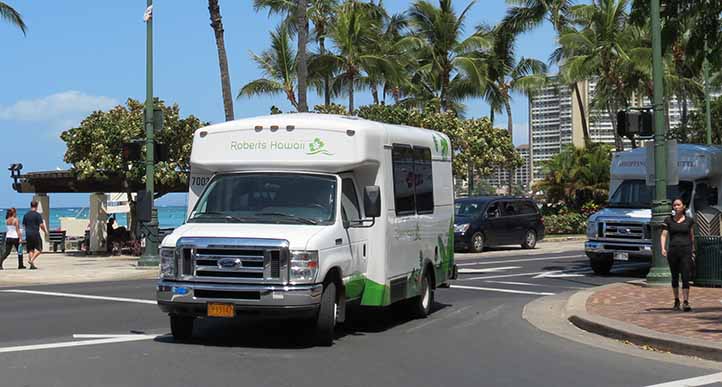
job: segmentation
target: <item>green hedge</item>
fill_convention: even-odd
[[[586,234],[586,228],[587,216],[577,213],[561,213],[557,215],[550,215],[544,216],[545,232],[547,234]]]

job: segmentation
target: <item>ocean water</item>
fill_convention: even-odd
[[[186,206],[169,206],[167,207],[158,207],[159,226],[162,228],[176,228],[183,224],[186,214]],[[51,208],[50,212],[49,227],[52,230],[58,230],[60,227],[60,217],[74,217],[88,220],[89,214],[88,208],[75,208]],[[116,214],[116,218],[119,225],[127,225],[127,219],[126,214]],[[22,216],[30,210],[27,208],[18,208],[18,217],[22,223]],[[5,219],[6,209],[1,209],[2,219]],[[0,231],[4,231],[5,227],[0,225]]]

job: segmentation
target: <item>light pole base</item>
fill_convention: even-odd
[[[651,287],[666,287],[670,286],[671,282],[671,273],[667,267],[652,267],[649,272],[646,278],[646,286]]]
[[[137,262],[138,267],[160,266],[159,243],[158,236],[159,232],[158,227],[157,209],[152,207],[152,212],[151,221],[145,224],[145,229],[144,233],[145,240],[145,244],[142,255]]]
[[[664,221],[671,213],[671,203],[667,200],[653,201],[652,214],[652,218],[650,223],[652,234],[652,252],[653,250],[652,266],[646,278],[646,285],[654,287],[663,286],[669,286],[671,283],[671,275],[666,257],[661,254],[661,233],[664,228]]]
[[[160,256],[141,256],[138,261],[137,263],[137,267],[144,267],[159,266],[160,262]]]

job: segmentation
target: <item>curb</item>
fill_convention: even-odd
[[[586,307],[587,299],[597,291],[620,284],[611,284],[587,290],[583,290],[572,295],[566,303],[566,314],[570,323],[583,330],[613,339],[628,341],[639,346],[649,346],[659,350],[687,356],[692,356],[715,361],[722,361],[722,345],[716,345],[699,339],[689,338],[683,338],[679,336],[658,332],[631,324],[587,313]]]
[[[568,236],[556,237],[542,239],[539,243],[552,242],[576,241],[585,241],[587,240],[586,236],[580,235],[572,235]]]

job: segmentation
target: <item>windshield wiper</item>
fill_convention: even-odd
[[[220,212],[214,211],[207,211],[209,212],[196,213],[188,220],[192,220],[207,216],[214,218],[221,218],[227,221],[232,221],[240,223],[246,222],[247,218],[241,218]]]
[[[307,224],[311,224],[314,225],[318,224],[318,221],[311,219],[294,215],[282,213],[274,212],[264,212],[260,213],[257,213],[254,215],[259,216],[280,216],[295,219],[303,222]]]

